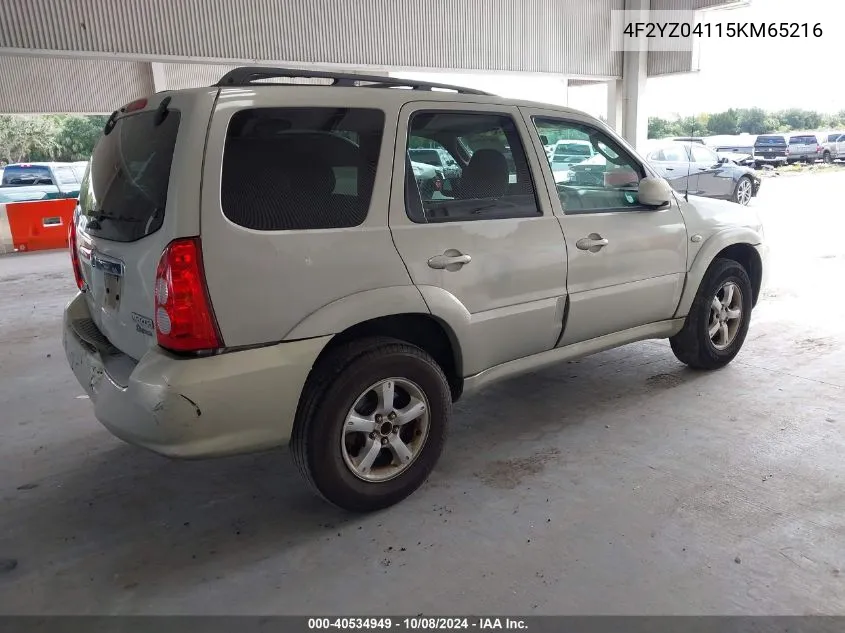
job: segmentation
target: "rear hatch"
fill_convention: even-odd
[[[755,155],[765,158],[785,158],[787,155],[787,145],[785,136],[773,135],[762,135],[757,138],[754,147]]]
[[[77,244],[82,275],[87,287],[85,294],[92,320],[113,346],[134,359],[140,359],[156,341],[153,318],[156,269],[163,250],[175,238],[199,235],[199,192],[204,138],[216,90],[159,93],[148,100],[139,100],[114,113],[96,146],[80,191],[77,225]]]

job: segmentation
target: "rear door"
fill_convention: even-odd
[[[691,165],[688,146],[679,143],[658,147],[648,154],[648,160],[661,176],[665,178],[676,191],[683,193],[687,191],[696,191],[698,178]]]
[[[464,375],[471,375],[498,364],[553,348],[561,333],[566,294],[567,256],[561,228],[552,211],[546,191],[532,174],[539,174],[539,158],[527,139],[527,131],[516,107],[419,101],[406,104],[401,110],[397,135],[390,213],[390,226],[396,246],[412,278],[429,305],[446,306],[457,317],[455,327],[460,327]],[[408,175],[408,148],[421,144],[434,137],[466,154],[460,185],[453,192],[424,195]]]
[[[94,150],[89,170],[81,188],[77,219],[77,240],[83,277],[88,288],[85,294],[92,320],[113,345],[137,360],[155,343],[153,327],[154,285],[158,261],[166,245],[176,237],[199,235],[199,187],[205,135],[216,89],[182,93],[160,93],[149,99],[145,106],[116,117],[113,128],[101,137]]]
[[[838,138],[836,142],[836,153],[839,158],[845,158],[845,133]]]
[[[706,146],[698,144],[691,144],[690,149],[693,161],[693,166],[697,176],[697,195],[722,198],[730,196],[733,191],[734,185],[732,175],[734,170],[729,164],[721,163],[717,154]]]

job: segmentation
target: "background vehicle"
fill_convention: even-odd
[[[786,165],[789,158],[790,152],[786,135],[759,135],[754,144],[754,154],[755,166],[758,168],[765,164],[780,166]]]
[[[763,278],[765,247],[755,211],[716,200],[684,201],[629,145],[600,121],[578,111],[516,101],[458,88],[435,91],[432,85],[392,78],[339,75],[378,87],[260,85],[255,77],[331,77],[338,74],[254,67],[231,70],[215,87],[158,93],[113,113],[94,152],[69,237],[72,268],[80,291],[65,310],[64,345],[71,369],[90,398],[97,418],[118,437],[172,457],[202,457],[247,452],[289,444],[297,466],[319,493],[335,504],[357,512],[387,507],[412,493],[429,476],[443,448],[453,401],[493,381],[645,338],[668,338],[677,359],[695,368],[725,367],[741,349]],[[437,139],[463,168],[460,182],[449,197],[423,192],[407,150]],[[572,167],[580,176],[555,184],[541,137],[583,137],[593,158]]]
[[[825,163],[829,163],[835,160],[845,160],[845,132],[834,132],[823,135],[822,154],[822,158]]]
[[[413,148],[408,150],[411,160],[420,163],[424,163],[436,167],[442,174],[444,178],[450,180],[456,180],[460,178],[462,170],[460,166],[447,150],[439,148],[429,148],[423,149],[417,148]]]
[[[725,157],[718,154],[704,145],[692,143],[655,143],[648,146],[646,157],[655,169],[672,185],[673,189],[682,193],[688,192],[693,195],[731,200],[740,204],[747,205],[758,192],[762,181],[751,168],[739,165]]]
[[[411,161],[413,172],[418,186],[423,195],[431,196],[436,192],[442,191],[444,187],[444,175],[439,169],[427,163]]]
[[[822,158],[822,146],[820,141],[820,137],[815,134],[800,134],[789,136],[789,144],[788,163],[801,162],[811,163]]]
[[[8,197],[16,201],[50,199],[55,198],[76,198],[79,194],[81,178],[71,163],[17,163],[8,165],[4,168],[0,190],[0,197]]]
[[[563,182],[569,177],[569,170],[571,166],[582,162],[594,156],[595,152],[590,142],[585,140],[574,139],[572,140],[560,140],[555,144],[553,152],[550,157],[551,166],[556,182]]]

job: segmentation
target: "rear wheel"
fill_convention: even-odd
[[[823,161],[825,164],[829,164],[833,163],[831,155],[829,151],[825,151],[823,154]]]
[[[751,282],[745,269],[738,263],[728,259],[718,258],[713,261],[700,286],[682,330],[670,339],[671,348],[678,359],[693,368],[702,369],[716,369],[727,365],[739,352],[747,335],[753,302]]]
[[[372,511],[395,504],[414,492],[430,474],[442,451],[451,410],[451,395],[446,377],[433,358],[421,349],[393,339],[367,338],[339,347],[316,365],[306,385],[291,441],[291,450],[301,472],[324,498],[342,508],[353,511]]]
[[[734,202],[743,205],[748,205],[752,197],[753,191],[753,184],[751,180],[748,176],[742,176],[737,183],[732,198]]]

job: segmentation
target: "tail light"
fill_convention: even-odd
[[[821,145],[817,145],[816,151],[817,153],[821,153],[823,149]]]
[[[200,239],[196,237],[173,240],[165,249],[158,264],[155,285],[155,324],[158,344],[165,349],[180,352],[213,350],[222,347],[223,343],[210,302],[204,272]]]
[[[785,154],[788,156],[790,152],[789,147],[787,147],[785,151]]]
[[[86,284],[82,273],[81,264],[79,259],[78,248],[76,224],[76,214],[74,214],[69,226],[68,235],[68,245],[70,253],[73,271],[76,283],[79,290],[85,293],[86,289]]]

